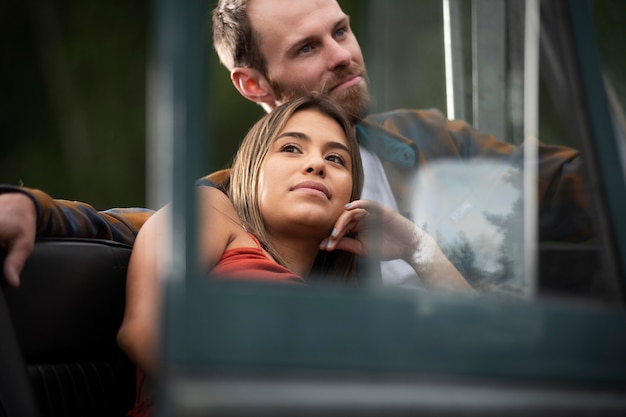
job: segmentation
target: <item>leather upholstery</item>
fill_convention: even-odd
[[[13,328],[25,366],[32,393],[42,416],[124,416],[134,403],[135,368],[117,346],[116,335],[124,312],[126,271],[131,247],[107,241],[71,239],[38,240],[34,252],[25,265],[19,290],[4,286],[4,294]],[[11,330],[2,328],[0,337]]]

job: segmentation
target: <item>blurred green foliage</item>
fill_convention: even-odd
[[[72,0],[4,1],[0,7],[0,38],[3,54],[0,69],[0,136],[3,142],[0,157],[0,182],[44,189],[55,197],[87,201],[99,208],[121,205],[142,205],[144,200],[145,72],[148,13],[148,1],[132,1],[84,2]]]
[[[0,134],[2,150],[0,154],[0,183],[43,189],[54,197],[88,202],[97,208],[145,206],[146,66],[152,33],[152,2],[147,0],[98,2],[74,0],[31,0],[21,1],[0,0],[0,38],[2,54],[0,69]],[[210,74],[211,126],[212,149],[220,166],[226,166],[246,131],[264,113],[260,107],[243,99],[232,87],[227,70],[219,64],[211,45],[210,32],[206,32]],[[207,24],[215,0],[211,0],[207,8]],[[353,9],[357,1],[348,1],[347,9]]]
[[[110,0],[103,2],[72,0],[0,0],[0,39],[2,55],[0,69],[0,183],[19,184],[42,189],[55,197],[89,202],[97,208],[145,206],[146,62],[152,35],[152,3],[148,0]],[[404,16],[414,24],[406,37],[414,39],[410,47],[420,73],[410,80],[394,75],[393,68],[387,69],[369,60],[368,40],[385,28],[377,27],[365,29],[364,6],[369,3],[362,0],[342,0],[341,5],[351,17],[353,28],[361,42],[368,68],[386,80],[378,103],[386,107],[397,95],[391,89],[419,88],[412,103],[395,103],[395,107],[440,107],[444,105],[442,76],[440,0],[420,0],[420,14]],[[246,131],[263,113],[261,108],[241,97],[232,86],[227,71],[219,63],[210,43],[210,31],[207,31],[207,53],[209,58],[210,136],[214,161],[226,167]],[[626,86],[623,73],[626,57],[621,48],[625,33],[626,4],[619,0],[593,0],[602,52],[620,97],[626,97]],[[215,1],[211,0],[207,8],[207,23]],[[396,54],[406,54],[407,45],[401,45]],[[399,4],[408,0],[395,0]]]

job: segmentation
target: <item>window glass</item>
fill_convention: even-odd
[[[563,6],[558,2],[537,2],[539,25],[537,44],[529,49],[525,3],[482,0],[470,2],[451,0],[414,3],[370,1],[366,26],[376,22],[383,30],[363,36],[368,40],[364,48],[371,67],[373,91],[378,112],[398,108],[438,108],[450,118],[460,120],[446,127],[462,156],[450,155],[430,159],[430,148],[419,149],[426,160],[414,175],[411,218],[433,235],[450,259],[472,284],[482,292],[525,297],[536,295],[607,301],[619,300],[620,284],[612,268],[608,235],[612,231],[602,226],[608,214],[598,204],[604,190],[594,185],[598,174],[593,163],[594,147],[583,142],[593,140],[574,118],[586,111],[581,98],[571,91],[581,78],[572,66],[574,58]],[[607,25],[603,19],[599,38],[614,79],[616,103],[624,79],[618,62],[622,55],[614,47],[624,26],[617,24],[624,8],[615,2],[593,2],[596,20],[610,14]],[[529,135],[539,139],[537,166],[523,160],[530,143]],[[520,151],[506,150],[482,137],[483,133],[519,147]],[[527,183],[529,170],[537,169],[536,184]],[[538,217],[533,218],[528,199],[535,199]],[[527,62],[535,53],[537,62],[534,67]],[[535,117],[537,126],[529,126]]]
[[[448,257],[479,292],[478,298],[426,291],[416,282],[399,279],[391,284],[374,287],[366,279],[360,288],[340,288],[312,284],[305,288],[222,283],[192,287],[174,284],[168,294],[167,337],[164,341],[166,390],[173,408],[228,410],[305,410],[362,411],[366,404],[396,411],[420,410],[479,414],[493,405],[525,416],[543,408],[571,412],[573,401],[584,411],[623,409],[623,401],[607,404],[615,393],[622,394],[626,372],[624,322],[618,229],[610,193],[625,190],[607,182],[597,141],[615,144],[613,133],[598,134],[594,111],[601,108],[587,89],[592,79],[577,59],[589,56],[577,34],[591,35],[570,21],[569,10],[582,10],[572,2],[527,2],[537,6],[532,11],[518,1],[405,1],[371,0],[367,2],[344,2],[359,9],[356,26],[370,71],[374,101],[372,120],[385,128],[360,127],[362,137],[388,144],[405,133],[415,140],[415,163],[403,169],[385,171],[391,182],[400,177],[409,191],[407,199],[391,199],[402,213],[431,234]],[[454,408],[448,398],[459,398],[451,387],[504,387],[502,391],[481,391],[478,408],[465,408],[476,396],[462,397]],[[504,395],[524,394],[526,403],[500,402]],[[392,145],[390,153],[380,159],[384,169],[399,154]],[[440,397],[426,398],[424,387],[443,393]],[[299,391],[315,388],[315,402]],[[333,390],[318,390],[320,382]],[[528,27],[538,29],[531,37]]]

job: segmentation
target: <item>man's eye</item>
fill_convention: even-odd
[[[302,47],[299,52],[304,54],[309,53],[312,51],[312,46],[310,45],[306,45]]]
[[[336,31],[336,36],[339,37],[343,37],[346,33],[347,32],[346,29],[342,28]]]

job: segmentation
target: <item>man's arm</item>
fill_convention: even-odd
[[[99,211],[90,205],[82,202],[57,199],[54,199],[42,191],[34,189],[22,188],[19,190],[29,196],[35,204],[37,212],[37,227],[36,232],[37,236],[52,237],[71,237],[104,239],[132,245],[136,235],[143,224],[151,215],[154,211],[143,208],[116,208],[103,211]]]
[[[508,161],[511,165],[521,168],[523,164],[524,146],[516,146],[500,140],[489,134],[476,130],[466,122],[458,120],[450,121],[439,110],[399,110],[370,116],[363,124],[370,129],[371,142],[381,149],[372,149],[384,159],[389,150],[404,155],[409,147],[401,144],[403,142],[413,144],[416,166],[444,159],[470,160],[483,158]],[[538,204],[540,227],[540,240],[583,241],[593,237],[592,219],[594,215],[584,179],[585,171],[581,154],[578,150],[563,146],[538,144]],[[411,177],[402,173],[397,180],[387,172],[393,192],[397,199],[400,194],[406,201],[407,179]]]
[[[33,249],[36,236],[51,237],[71,237],[105,239],[132,245],[139,229],[153,212],[147,209],[134,208],[99,211],[87,204],[80,202],[54,199],[42,191],[23,187],[4,186],[0,188],[0,245],[7,253],[3,267],[5,276],[9,284],[15,286],[19,285],[19,275],[27,258]]]
[[[98,211],[90,205],[83,202],[54,199],[41,190],[5,185],[0,185],[0,248],[5,249],[7,253],[3,267],[5,276],[9,284],[15,286],[19,286],[19,275],[27,258],[32,253],[35,237],[67,237],[104,239],[132,245],[139,230],[153,213],[151,209],[137,208],[120,208]],[[221,170],[200,179],[197,185],[215,187],[223,191],[227,188],[229,180],[229,170]]]
[[[576,149],[559,145],[550,145],[539,142],[537,146],[537,194],[539,229],[539,241],[553,240],[574,242],[588,240],[594,236],[592,220],[595,214],[592,208],[585,178],[586,173],[581,152]],[[476,131],[464,122],[454,121],[448,123],[449,131],[454,139],[464,151],[463,156],[467,158],[503,158],[522,170],[525,148],[532,145],[526,143],[516,146],[501,141],[490,135]]]

